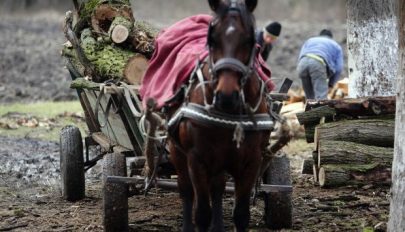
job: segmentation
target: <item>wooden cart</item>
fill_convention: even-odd
[[[141,173],[145,163],[144,157],[146,136],[140,125],[142,108],[138,94],[138,86],[122,84],[122,85],[110,83],[98,84],[94,83],[94,86],[86,88],[78,88],[77,93],[85,115],[85,119],[90,133],[84,137],[84,143],[79,129],[74,126],[67,126],[62,129],[60,136],[61,173],[62,177],[63,197],[70,201],[81,200],[85,195],[85,182],[84,173],[96,164],[99,160],[103,160],[103,215],[105,231],[126,231],[128,227],[128,197],[144,191],[145,179]],[[269,227],[275,229],[291,227],[292,223],[291,186],[290,171],[288,159],[284,156],[274,158],[270,164],[270,167],[263,178],[263,182],[259,187],[259,196],[263,196],[265,201],[265,221]],[[159,156],[161,161],[157,167],[159,174],[154,182],[156,187],[177,190],[177,180],[166,178],[175,175],[174,169],[169,160],[165,138],[154,143],[153,151],[155,156]],[[73,82],[82,76],[72,66],[67,65]],[[96,157],[90,158],[89,151],[92,146],[96,146],[100,148]],[[227,183],[226,192],[233,192],[234,188],[232,183]],[[127,166],[128,157],[133,157]],[[129,173],[126,167],[129,166]]]

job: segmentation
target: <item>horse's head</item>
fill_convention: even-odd
[[[214,98],[213,102],[215,107],[220,110],[231,112],[237,110],[240,106],[241,100],[243,97],[243,88],[248,78],[252,73],[254,65],[255,49],[255,21],[252,13],[257,4],[257,0],[209,0],[210,7],[217,14],[211,23],[208,33],[207,44],[209,49],[210,57],[209,63],[211,76],[214,84]]]

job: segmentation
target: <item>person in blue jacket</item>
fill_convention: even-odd
[[[337,81],[338,81],[343,68],[343,52],[341,47],[337,42],[333,40],[333,36],[331,30],[323,29],[319,36],[313,37],[307,40],[302,47],[299,56],[297,71],[302,83],[306,98],[307,99],[327,99],[328,89],[333,87]]]

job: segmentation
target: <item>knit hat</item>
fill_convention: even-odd
[[[280,23],[278,22],[274,22],[269,24],[264,28],[266,32],[270,34],[275,36],[279,36],[281,31],[281,27],[282,27]]]
[[[331,38],[333,38],[333,35],[331,31],[327,29],[323,29],[320,33],[320,36],[327,36]]]

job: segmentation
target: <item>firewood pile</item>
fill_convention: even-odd
[[[352,99],[348,98],[335,100],[307,101],[304,112],[297,114],[298,122],[305,127],[305,135],[307,142],[314,144],[313,159],[305,160],[302,167],[302,174],[313,174],[315,182],[322,187],[335,187],[349,185],[389,185],[391,181],[391,170],[393,155],[395,124],[395,96],[387,97],[375,97]]]
[[[156,28],[148,23],[134,18],[129,0],[84,0],[82,1],[74,0],[75,12],[67,12],[64,27],[64,32],[68,41],[63,45],[62,54],[68,60],[69,65],[83,77],[90,81],[100,83],[107,81],[122,81],[132,85],[136,85],[140,84],[144,73],[147,69],[148,61],[154,50],[154,40],[158,32]]]
[[[305,132],[303,126],[299,122],[296,115],[305,111],[305,96],[304,91],[301,87],[300,89],[292,89],[288,91],[289,100],[284,102],[284,106],[281,110],[281,115],[286,118],[289,122],[291,126],[291,130],[294,138],[303,137]],[[339,81],[334,87],[329,90],[328,95],[328,99],[334,99],[334,100],[346,98],[348,95],[348,78],[346,77]]]

